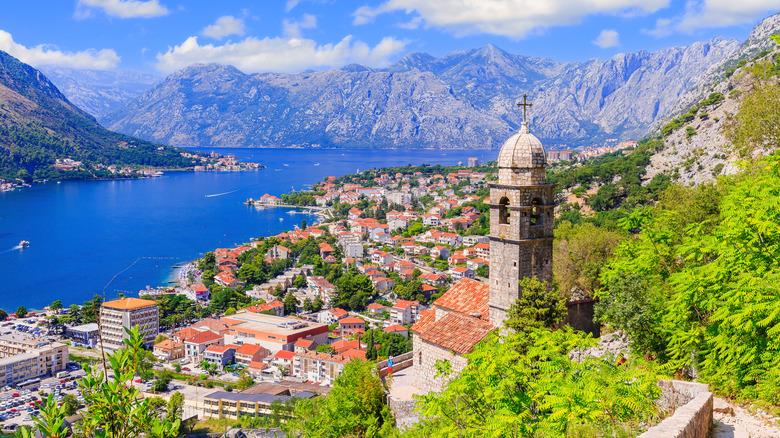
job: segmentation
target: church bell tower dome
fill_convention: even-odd
[[[529,131],[527,122],[522,122],[520,131],[508,139],[504,144],[498,156],[499,184],[545,184],[546,153],[540,140]]]

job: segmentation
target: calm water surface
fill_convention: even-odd
[[[82,302],[97,293],[112,299],[118,292],[135,295],[144,287],[164,285],[171,279],[172,265],[196,258],[213,248],[237,245],[254,237],[278,234],[305,219],[310,224],[315,218],[307,214],[288,214],[289,209],[278,208],[259,210],[243,205],[245,199],[269,193],[277,196],[294,190],[300,190],[331,175],[337,176],[376,167],[421,163],[453,165],[474,155],[482,161],[495,159],[496,151],[301,150],[297,149],[218,149],[219,153],[237,155],[241,160],[263,163],[267,169],[244,172],[169,173],[160,178],[126,181],[72,182],[38,184],[29,189],[0,193],[0,307],[12,311],[22,304],[30,308],[40,308],[59,298],[66,305]],[[16,245],[22,240],[31,241],[30,247],[21,250]]]

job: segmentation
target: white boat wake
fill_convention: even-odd
[[[229,194],[234,193],[242,189],[237,189],[235,190],[221,193],[205,195],[206,198],[215,197]]]

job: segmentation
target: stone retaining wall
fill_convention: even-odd
[[[646,432],[638,438],[708,438],[711,429],[713,418],[713,395],[709,390],[708,385],[678,381],[662,381],[658,384],[662,389],[662,394],[658,402],[659,406],[670,411],[674,409],[674,414]]]
[[[413,412],[416,405],[416,400],[398,400],[391,396],[388,396],[388,404],[396,421],[396,428],[402,431],[418,422],[419,422],[420,417],[419,413]]]

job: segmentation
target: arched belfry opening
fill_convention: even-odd
[[[538,198],[534,198],[531,205],[532,206],[530,220],[530,226],[542,225],[544,222],[544,216],[541,210],[542,201]]]
[[[499,202],[499,224],[510,224],[510,212],[508,208],[509,204],[509,199],[506,197],[502,197]]]

